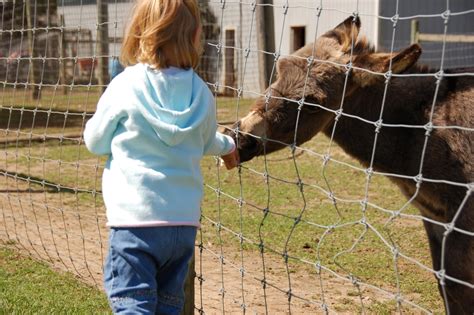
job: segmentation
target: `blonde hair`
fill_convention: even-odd
[[[198,65],[201,48],[200,41],[196,42],[196,36],[200,28],[200,12],[196,0],[139,0],[135,6],[131,22],[126,32],[121,52],[120,61],[125,65],[133,65],[140,62],[149,64],[158,69],[169,67],[171,63],[176,66],[182,68],[194,68]]]

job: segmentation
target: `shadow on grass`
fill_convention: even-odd
[[[93,113],[73,111],[61,112],[40,110],[33,108],[0,108],[0,129],[10,130],[27,129],[37,128],[60,127],[69,128],[82,126],[91,117]]]
[[[22,192],[29,193],[38,193],[42,192],[55,193],[59,193],[63,192],[75,194],[84,193],[84,191],[82,191],[64,186],[50,181],[45,180],[42,178],[21,173],[17,172],[10,172],[6,170],[0,169],[0,175],[4,175],[5,177],[9,177],[15,180],[26,182],[30,185],[33,185],[43,187],[43,189],[41,190],[29,188],[20,190],[16,189],[12,189],[0,190],[0,193],[11,193],[15,192],[18,193]],[[102,191],[96,191],[100,193]]]

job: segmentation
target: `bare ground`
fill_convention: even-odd
[[[195,308],[207,314],[242,313],[258,314],[321,314],[327,307],[328,313],[349,314],[362,312],[375,313],[371,309],[373,305],[383,303],[393,303],[393,296],[380,289],[354,285],[346,275],[334,274],[329,270],[316,268],[308,264],[301,266],[301,262],[288,260],[288,268],[280,256],[249,250],[240,251],[225,244],[203,242],[196,250]],[[73,273],[82,281],[101,288],[102,264],[106,252],[107,240],[104,209],[96,204],[93,199],[78,201],[81,195],[68,192],[51,193],[40,190],[36,191],[26,183],[4,177],[0,183],[0,243],[15,247],[28,254],[49,264],[54,268]],[[412,308],[406,303],[401,303],[404,313],[422,313],[420,309]],[[416,296],[402,297],[408,301],[416,298]],[[213,228],[203,224],[202,230]]]

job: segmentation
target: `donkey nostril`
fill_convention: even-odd
[[[241,121],[240,120],[238,121],[233,124],[233,128],[236,135],[237,135],[239,130],[240,130],[241,125]]]
[[[237,135],[238,135],[238,131],[239,131],[241,126],[241,122],[240,120],[238,121],[235,123],[234,122],[233,129],[234,133]]]
[[[250,135],[241,133],[239,132],[237,140],[237,145],[239,153],[240,158],[240,162],[245,162],[252,159],[252,158],[261,154],[261,143],[254,137]]]

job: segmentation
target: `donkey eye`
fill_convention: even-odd
[[[306,100],[305,98],[305,102],[303,105],[303,110],[310,112],[315,112],[320,110],[319,104],[316,99],[311,98],[307,98]]]

